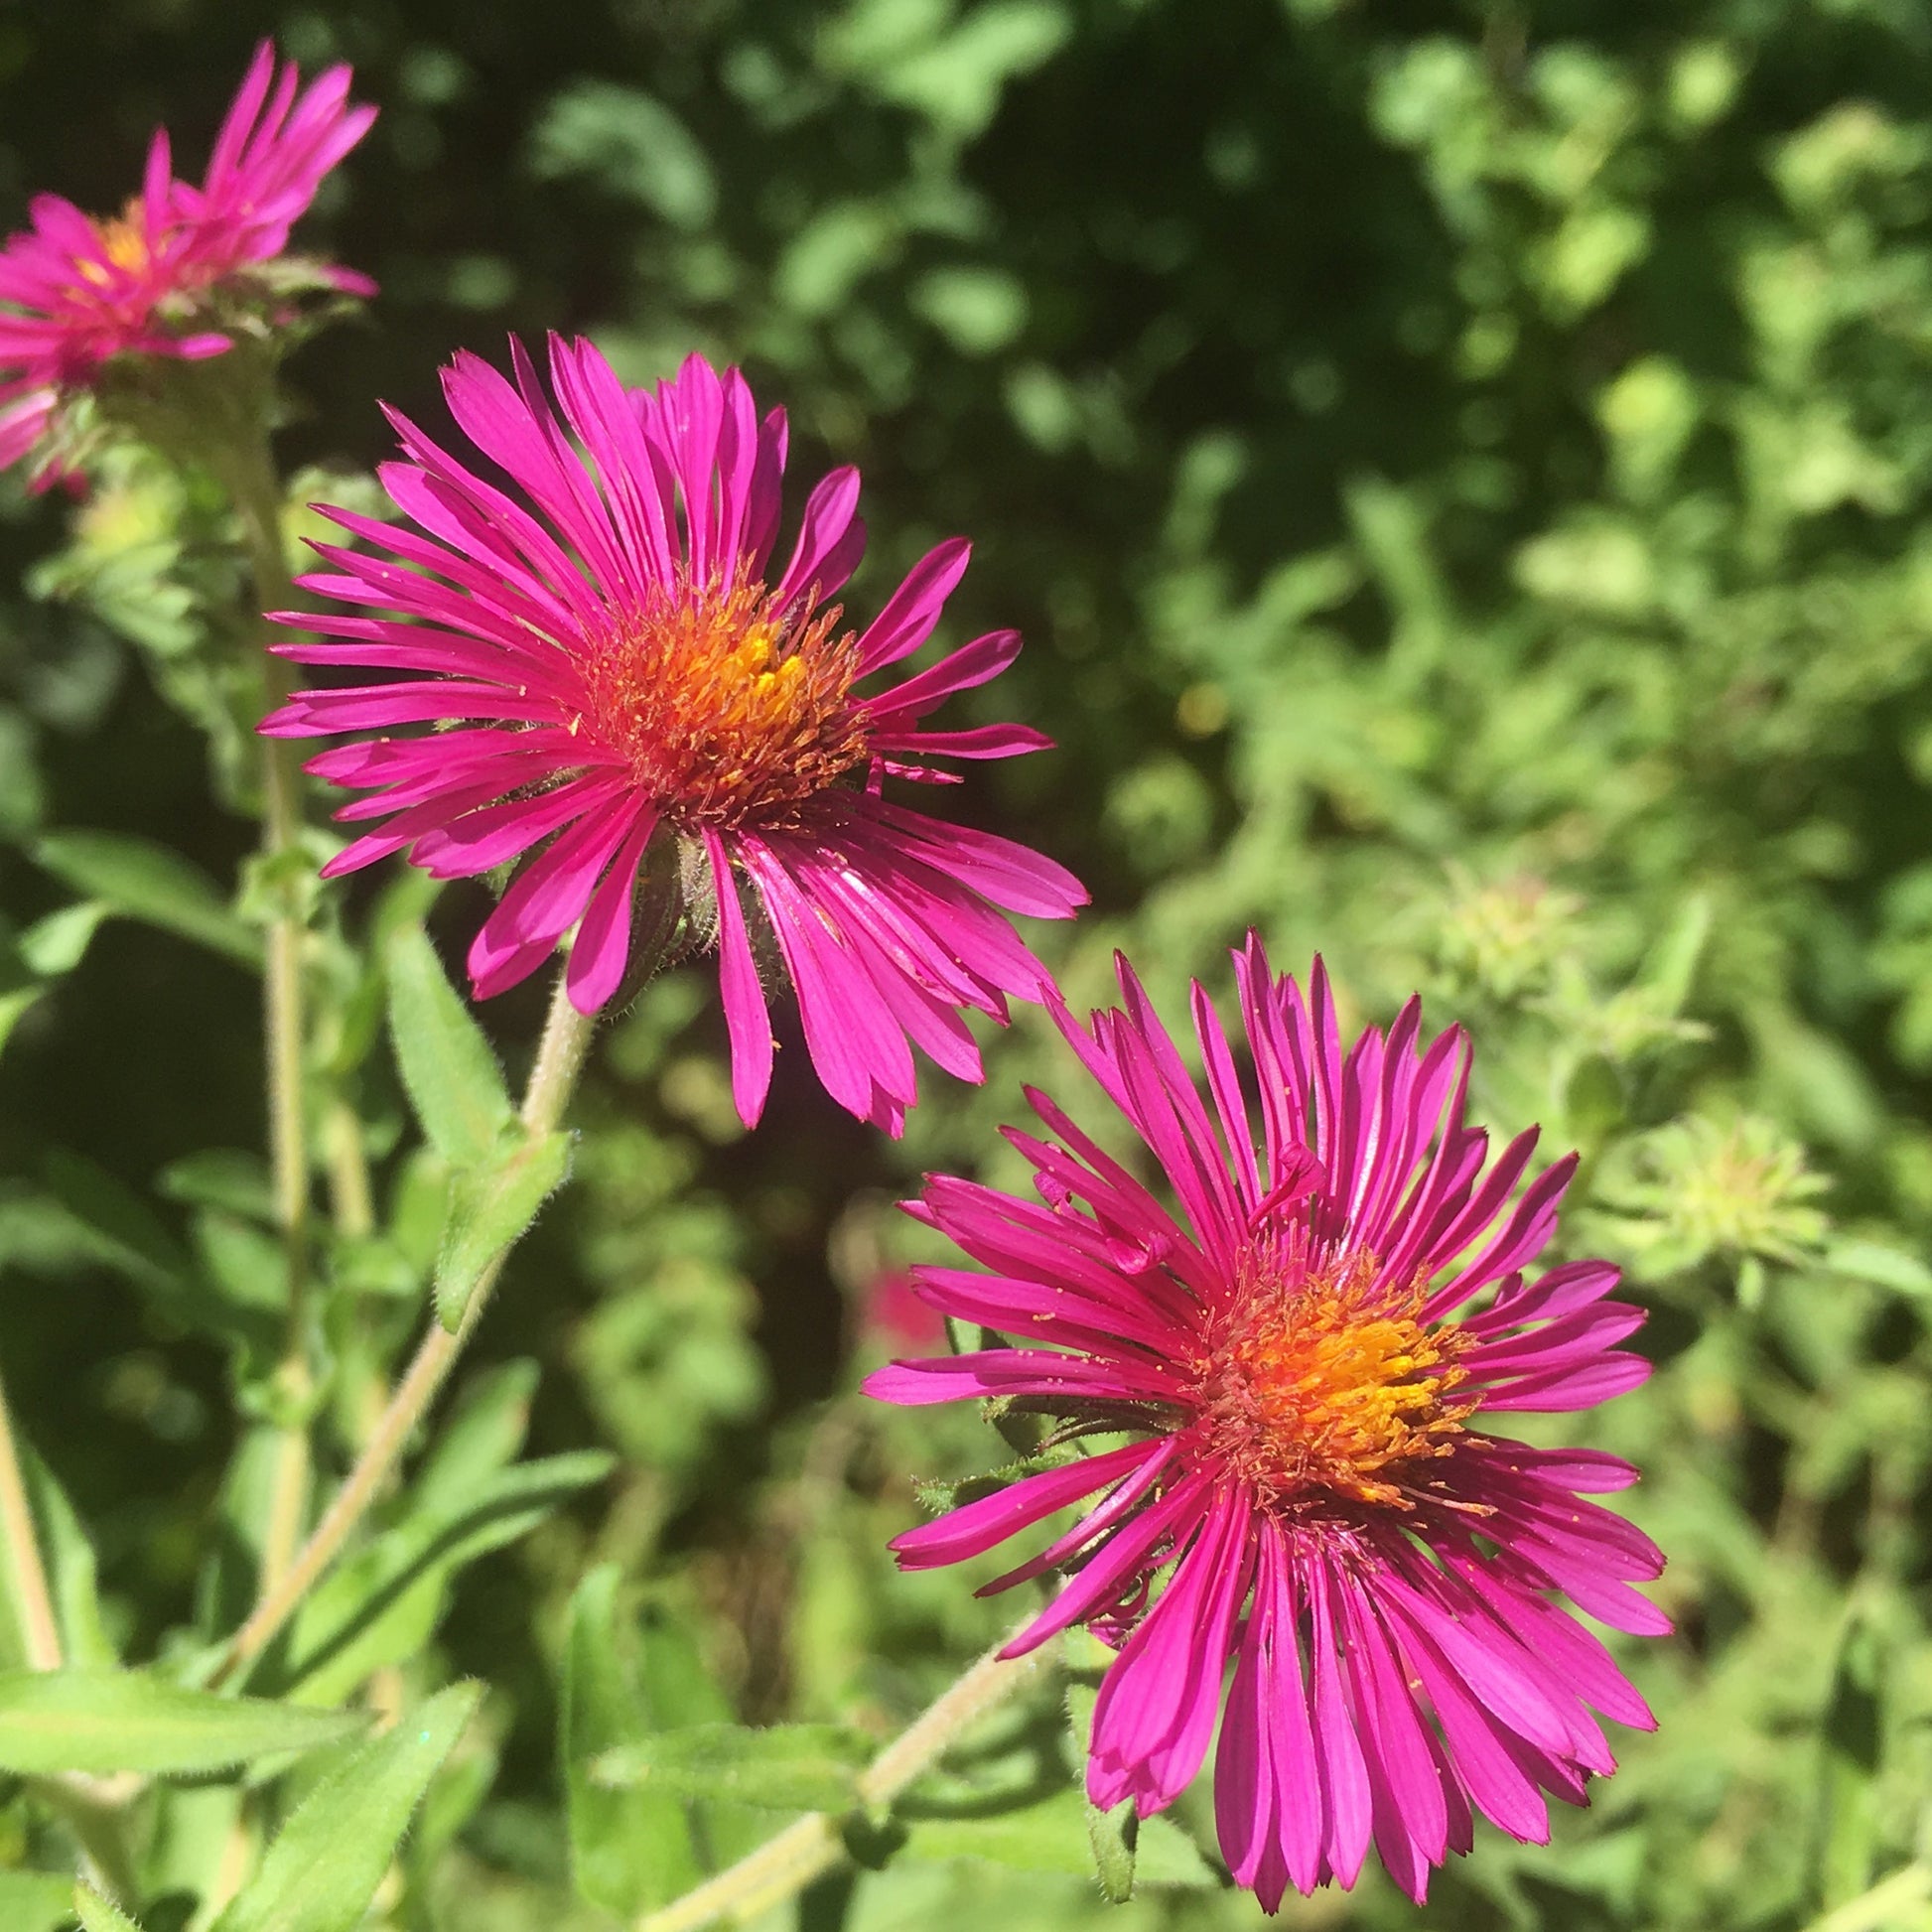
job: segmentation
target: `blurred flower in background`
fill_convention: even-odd
[[[224,353],[241,330],[270,331],[292,320],[294,299],[317,290],[357,297],[374,294],[374,283],[354,271],[283,256],[293,222],[308,208],[326,176],[364,136],[377,110],[348,104],[349,68],[335,65],[303,90],[295,64],[278,67],[274,48],[263,42],[219,130],[205,180],[199,188],[173,176],[170,135],[157,129],[149,151],[142,188],[117,216],[95,219],[56,194],[33,199],[30,230],[13,235],[0,253],[0,466],[37,452],[36,480],[43,484],[69,470],[72,455],[61,438],[63,406],[90,390],[117,356],[144,355],[193,362]]]
[[[427,673],[395,683],[302,693],[262,726],[270,736],[326,735],[436,723],[459,728],[411,738],[377,737],[320,755],[310,770],[371,794],[338,816],[381,819],[325,869],[340,876],[401,850],[438,878],[477,876],[535,852],[477,935],[468,962],[479,999],[527,979],[581,920],[568,967],[569,998],[587,1014],[617,999],[633,959],[633,923],[657,920],[719,950],[739,1115],[755,1124],[767,1092],[774,1045],[738,876],[743,874],[799,999],[807,1046],[824,1087],[848,1110],[897,1134],[916,1096],[911,1042],[959,1078],[980,1079],[981,1059],[959,1008],[1006,1019],[1006,996],[1042,1000],[1051,980],[1003,914],[1069,917],[1086,898],[1071,875],[1026,846],[907,810],[881,795],[884,777],[952,782],[928,758],[1003,759],[1047,747],[1042,734],[1018,724],[929,732],[921,722],[948,697],[997,677],[1021,647],[1014,630],[980,635],[913,677],[863,696],[856,688],[924,645],[970,556],[961,538],[934,547],[861,633],[840,629],[839,592],[864,552],[856,469],[834,470],[810,494],[789,564],[768,582],[788,434],[781,410],[759,419],[745,378],[695,356],[656,390],[626,391],[593,345],[553,341],[553,387],[589,464],[571,446],[520,344],[514,385],[475,355],[459,356],[444,383],[457,424],[527,492],[542,521],[395,416],[410,463],[386,466],[384,483],[420,532],[332,508],[322,512],[389,557],[323,545],[337,572],[303,580],[309,591],[396,617],[287,617],[337,641],[278,647],[296,661]]]
[[[1473,1810],[1523,1842],[1548,1839],[1547,1793],[1583,1804],[1588,1776],[1615,1769],[1595,1713],[1647,1729],[1652,1716],[1596,1638],[1549,1599],[1555,1591],[1615,1629],[1662,1635],[1670,1621],[1629,1585],[1661,1574],[1664,1558],[1636,1528],[1582,1497],[1634,1483],[1631,1464],[1591,1449],[1536,1448],[1477,1428],[1478,1416],[1582,1410],[1641,1384],[1650,1364],[1618,1348],[1644,1314],[1609,1299],[1619,1274],[1596,1260],[1523,1274],[1551,1240],[1576,1157],[1554,1164],[1518,1193],[1539,1137],[1530,1128],[1490,1162],[1488,1134],[1463,1122],[1470,1055],[1459,1028],[1422,1046],[1419,1001],[1343,1052],[1329,981],[1317,959],[1306,998],[1251,938],[1235,965],[1260,1104],[1261,1140],[1225,1034],[1198,982],[1191,1005],[1212,1114],[1129,966],[1119,965],[1127,1009],[1096,1014],[1089,1033],[1059,1010],[1066,1038],[1160,1163],[1186,1216],[1184,1226],[1042,1094],[1034,1102],[1052,1139],[1008,1136],[1035,1170],[1037,1203],[946,1175],[930,1179],[916,1213],[994,1273],[920,1266],[913,1278],[933,1309],[1027,1338],[1022,1345],[893,1365],[868,1379],[871,1393],[903,1404],[993,1398],[1059,1419],[1035,1473],[896,1540],[901,1565],[919,1570],[975,1556],[1059,1509],[1107,1491],[1076,1526],[989,1588],[1070,1570],[1071,1580],[1008,1647],[1016,1655],[1082,1621],[1119,1647],[1095,1704],[1086,1787],[1093,1804],[1155,1813],[1179,1797],[1205,1758],[1234,1657],[1214,1780],[1219,1836],[1230,1869],[1272,1911],[1288,1889],[1354,1883],[1371,1841],[1395,1881],[1421,1902],[1433,1867],[1471,1847]],[[1082,1454],[1083,1438],[1126,1436],[1120,1446]]]

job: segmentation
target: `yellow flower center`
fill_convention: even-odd
[[[1305,1244],[1265,1238],[1248,1252],[1225,1313],[1213,1324],[1196,1367],[1199,1409],[1210,1451],[1253,1486],[1263,1503],[1284,1509],[1330,1499],[1407,1508],[1419,1461],[1447,1454],[1474,1403],[1448,1403],[1446,1393],[1460,1379],[1458,1330],[1431,1332],[1418,1319],[1427,1293],[1421,1282],[1393,1290],[1379,1282],[1379,1264],[1367,1254],[1327,1263],[1308,1258]]]
[[[122,216],[94,219],[92,225],[103,254],[112,266],[128,274],[138,274],[151,264],[152,254],[141,202],[130,201]],[[83,278],[96,287],[106,287],[111,279],[108,269],[96,261],[80,261],[76,265]]]
[[[832,632],[840,612],[834,607],[795,626],[763,586],[742,581],[668,592],[644,611],[624,614],[609,636],[582,659],[583,707],[572,727],[627,759],[637,784],[679,828],[782,823],[789,811],[839,779],[869,756],[868,734],[848,694],[857,670],[856,638]]]

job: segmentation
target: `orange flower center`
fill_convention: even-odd
[[[834,635],[838,607],[796,625],[762,585],[742,581],[699,588],[678,587],[643,611],[623,614],[610,635],[583,658],[583,709],[571,726],[627,759],[638,785],[679,828],[780,823],[801,802],[830,786],[869,756],[869,741],[862,713],[848,696],[857,671],[856,639],[850,632]]]
[[[138,275],[152,263],[152,253],[142,206],[138,199],[130,202],[122,216],[94,219],[91,224],[107,262],[124,273]],[[106,287],[111,279],[107,269],[95,261],[80,261],[76,265],[83,278],[97,288]]]
[[[1251,1484],[1265,1504],[1285,1509],[1327,1499],[1407,1507],[1419,1460],[1446,1455],[1474,1404],[1446,1402],[1447,1391],[1461,1379],[1458,1330],[1428,1332],[1418,1318],[1427,1294],[1421,1281],[1393,1290],[1378,1281],[1379,1263],[1364,1253],[1329,1263],[1311,1258],[1299,1235],[1287,1242],[1265,1237],[1248,1252],[1226,1312],[1213,1324],[1197,1367],[1200,1413],[1209,1451]]]

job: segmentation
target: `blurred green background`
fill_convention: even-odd
[[[105,211],[126,199],[157,121],[193,174],[258,35],[306,64],[346,58],[383,118],[327,190],[303,238],[380,280],[380,301],[295,361],[284,459],[352,478],[388,453],[378,397],[441,429],[435,368],[461,345],[500,359],[506,331],[589,330],[634,381],[701,347],[792,410],[795,478],[860,463],[874,549],[847,605],[872,609],[925,544],[961,530],[978,546],[944,635],[1019,624],[1030,648],[978,713],[1039,724],[1061,749],[973,778],[947,807],[1051,850],[1093,888],[1094,914],[1040,940],[1076,1003],[1105,998],[1110,949],[1126,946],[1168,1001],[1252,921],[1285,968],[1324,951],[1358,1019],[1386,1018],[1410,990],[1476,1031],[1478,1117],[1584,1151],[1563,1245],[1622,1261],[1651,1311],[1652,1385],[1566,1431],[1645,1464],[1631,1508],[1672,1557],[1660,1590],[1681,1634],[1628,1656],[1663,1725],[1540,1851],[1483,1830],[1422,1915],[1442,1927],[1870,1927],[1932,1925],[1928,1632],[1932,1149],[1932,12],[1919,0],[1625,0],[1528,6],[1335,0],[337,0],[317,8],[191,0],[17,0],[0,11],[0,224],[44,187]],[[862,1367],[908,1342],[891,1271],[915,1251],[889,1204],[926,1167],[1013,1178],[995,1132],[1035,1077],[1079,1100],[1079,1078],[1037,1015],[1024,1015],[972,1094],[932,1077],[902,1149],[845,1120],[808,1079],[792,1022],[767,1120],[749,1138],[732,1121],[710,975],[686,968],[611,1030],[587,1096],[579,1182],[519,1253],[466,1375],[479,1404],[530,1402],[533,1448],[617,1449],[618,1474],[438,1587],[435,1638],[397,1651],[417,1688],[471,1672],[495,1690],[384,1908],[398,1927],[592,1928],[635,1877],[572,1898],[553,1739],[566,1599],[592,1561],[618,1562],[670,1643],[690,1642],[717,1712],[894,1725],[1004,1623],[957,1576],[896,1578],[881,1546],[918,1514],[913,1482],[994,1466],[1006,1451],[974,1416],[883,1415],[851,1393]],[[206,1608],[234,1434],[219,1347],[184,1319],[167,1284],[228,1263],[191,1154],[260,1144],[249,981],[206,946],[113,919],[21,1019],[0,1062],[0,1359],[23,1424],[92,1530],[114,1632],[142,1654]],[[15,931],[72,899],[45,836],[88,828],[164,839],[225,883],[254,835],[209,796],[202,615],[235,587],[137,487],[74,507],[0,483],[0,906]],[[1254,1901],[1194,1881],[1102,1907],[1058,1797],[962,1863],[943,1838],[807,1901],[807,1927],[1248,1925]],[[1379,1879],[1284,1913],[1309,1924],[1405,1925],[1417,1914]],[[543,993],[527,987],[483,1014],[514,1071],[529,1052]],[[988,1747],[1056,1770],[1050,1712]],[[465,887],[433,918],[453,957],[482,906]],[[379,1191],[406,1249],[412,1172],[386,1163]],[[400,1337],[412,1307],[393,1295],[341,1317]],[[402,1131],[394,1074],[370,1065],[368,1109]],[[27,1851],[0,1807],[0,1863]]]

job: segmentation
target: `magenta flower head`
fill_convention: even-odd
[[[381,820],[324,869],[342,875],[397,852],[444,879],[525,862],[471,946],[469,972],[481,999],[533,974],[575,925],[566,988],[580,1012],[598,1012],[624,986],[640,876],[681,879],[691,927],[717,944],[739,1114],[755,1124],[769,1086],[773,1044],[756,952],[768,939],[797,993],[809,1054],[827,1091],[851,1112],[897,1133],[916,1093],[909,1041],[958,1077],[979,1079],[980,1059],[960,1008],[1006,1018],[1006,996],[1044,1000],[1051,980],[1004,915],[1071,916],[1086,895],[1064,870],[1020,845],[909,810],[883,794],[887,778],[950,782],[931,758],[997,759],[1044,748],[1049,741],[1021,725],[928,731],[922,721],[951,694],[993,679],[1018,653],[1017,632],[987,633],[901,682],[883,677],[925,643],[969,558],[964,540],[945,541],[916,565],[867,627],[851,631],[832,602],[863,553],[856,470],[837,469],[811,491],[787,564],[771,570],[787,436],[781,410],[759,419],[744,377],[692,356],[672,381],[628,392],[590,344],[553,341],[550,366],[561,423],[519,344],[513,383],[473,354],[458,357],[443,385],[455,422],[509,480],[513,494],[483,480],[392,411],[408,462],[384,467],[385,488],[411,521],[398,526],[324,508],[370,549],[317,548],[336,568],[304,588],[377,615],[282,618],[338,641],[280,647],[297,661],[401,672],[398,681],[302,693],[262,725],[269,735],[378,734],[313,759],[311,772],[368,793],[338,816]],[[446,728],[397,738],[393,727]]]
[[[1421,1902],[1432,1868],[1469,1848],[1475,1810],[1521,1841],[1547,1841],[1546,1793],[1584,1803],[1587,1776],[1615,1768],[1594,1713],[1649,1729],[1652,1716],[1601,1645],[1555,1597],[1626,1632],[1663,1633],[1668,1620],[1629,1585],[1663,1568],[1649,1539],[1583,1495],[1625,1488],[1637,1471],[1592,1449],[1534,1449],[1488,1430],[1492,1416],[1585,1409],[1639,1384],[1649,1365],[1614,1345],[1641,1324],[1641,1311],[1608,1300],[1618,1273],[1594,1260],[1524,1274],[1551,1238],[1574,1156],[1519,1189],[1537,1137],[1531,1129],[1490,1162],[1486,1133],[1463,1122],[1469,1056],[1459,1031],[1422,1043],[1419,1002],[1342,1051],[1329,984],[1317,960],[1306,999],[1292,978],[1275,979],[1255,938],[1235,960],[1254,1090],[1198,983],[1191,1007],[1209,1097],[1204,1101],[1129,967],[1119,966],[1126,1007],[1061,1029],[1168,1176],[1181,1220],[1042,1095],[1030,1096],[1050,1137],[1009,1136],[1035,1170],[1038,1201],[940,1176],[911,1209],[992,1273],[920,1267],[917,1289],[936,1310],[1026,1339],[946,1359],[897,1362],[868,1379],[872,1394],[906,1405],[994,1397],[1061,1419],[1046,1445],[1059,1461],[896,1540],[900,1565],[924,1569],[972,1557],[1076,1502],[1082,1519],[987,1590],[1065,1570],[1071,1579],[1008,1648],[1017,1655],[1083,1621],[1117,1648],[1097,1698],[1086,1786],[1095,1804],[1155,1811],[1174,1800],[1203,1763],[1234,1659],[1214,1773],[1218,1834],[1233,1874],[1273,1912],[1288,1888],[1354,1882],[1372,1841],[1395,1881]],[[1128,1439],[1091,1454],[1069,1453],[1096,1436]]]
[[[293,63],[278,69],[273,47],[263,42],[223,122],[204,182],[198,187],[173,177],[169,134],[158,129],[150,147],[142,190],[115,218],[94,219],[61,197],[42,194],[30,204],[31,227],[0,247],[0,465],[10,464],[40,446],[64,403],[92,389],[115,358],[132,355],[194,361],[230,349],[240,328],[285,322],[288,301],[314,288],[358,296],[373,293],[373,283],[349,270],[283,257],[292,224],[310,206],[323,180],[367,131],[376,110],[348,104],[349,69],[331,67],[303,91]]]

